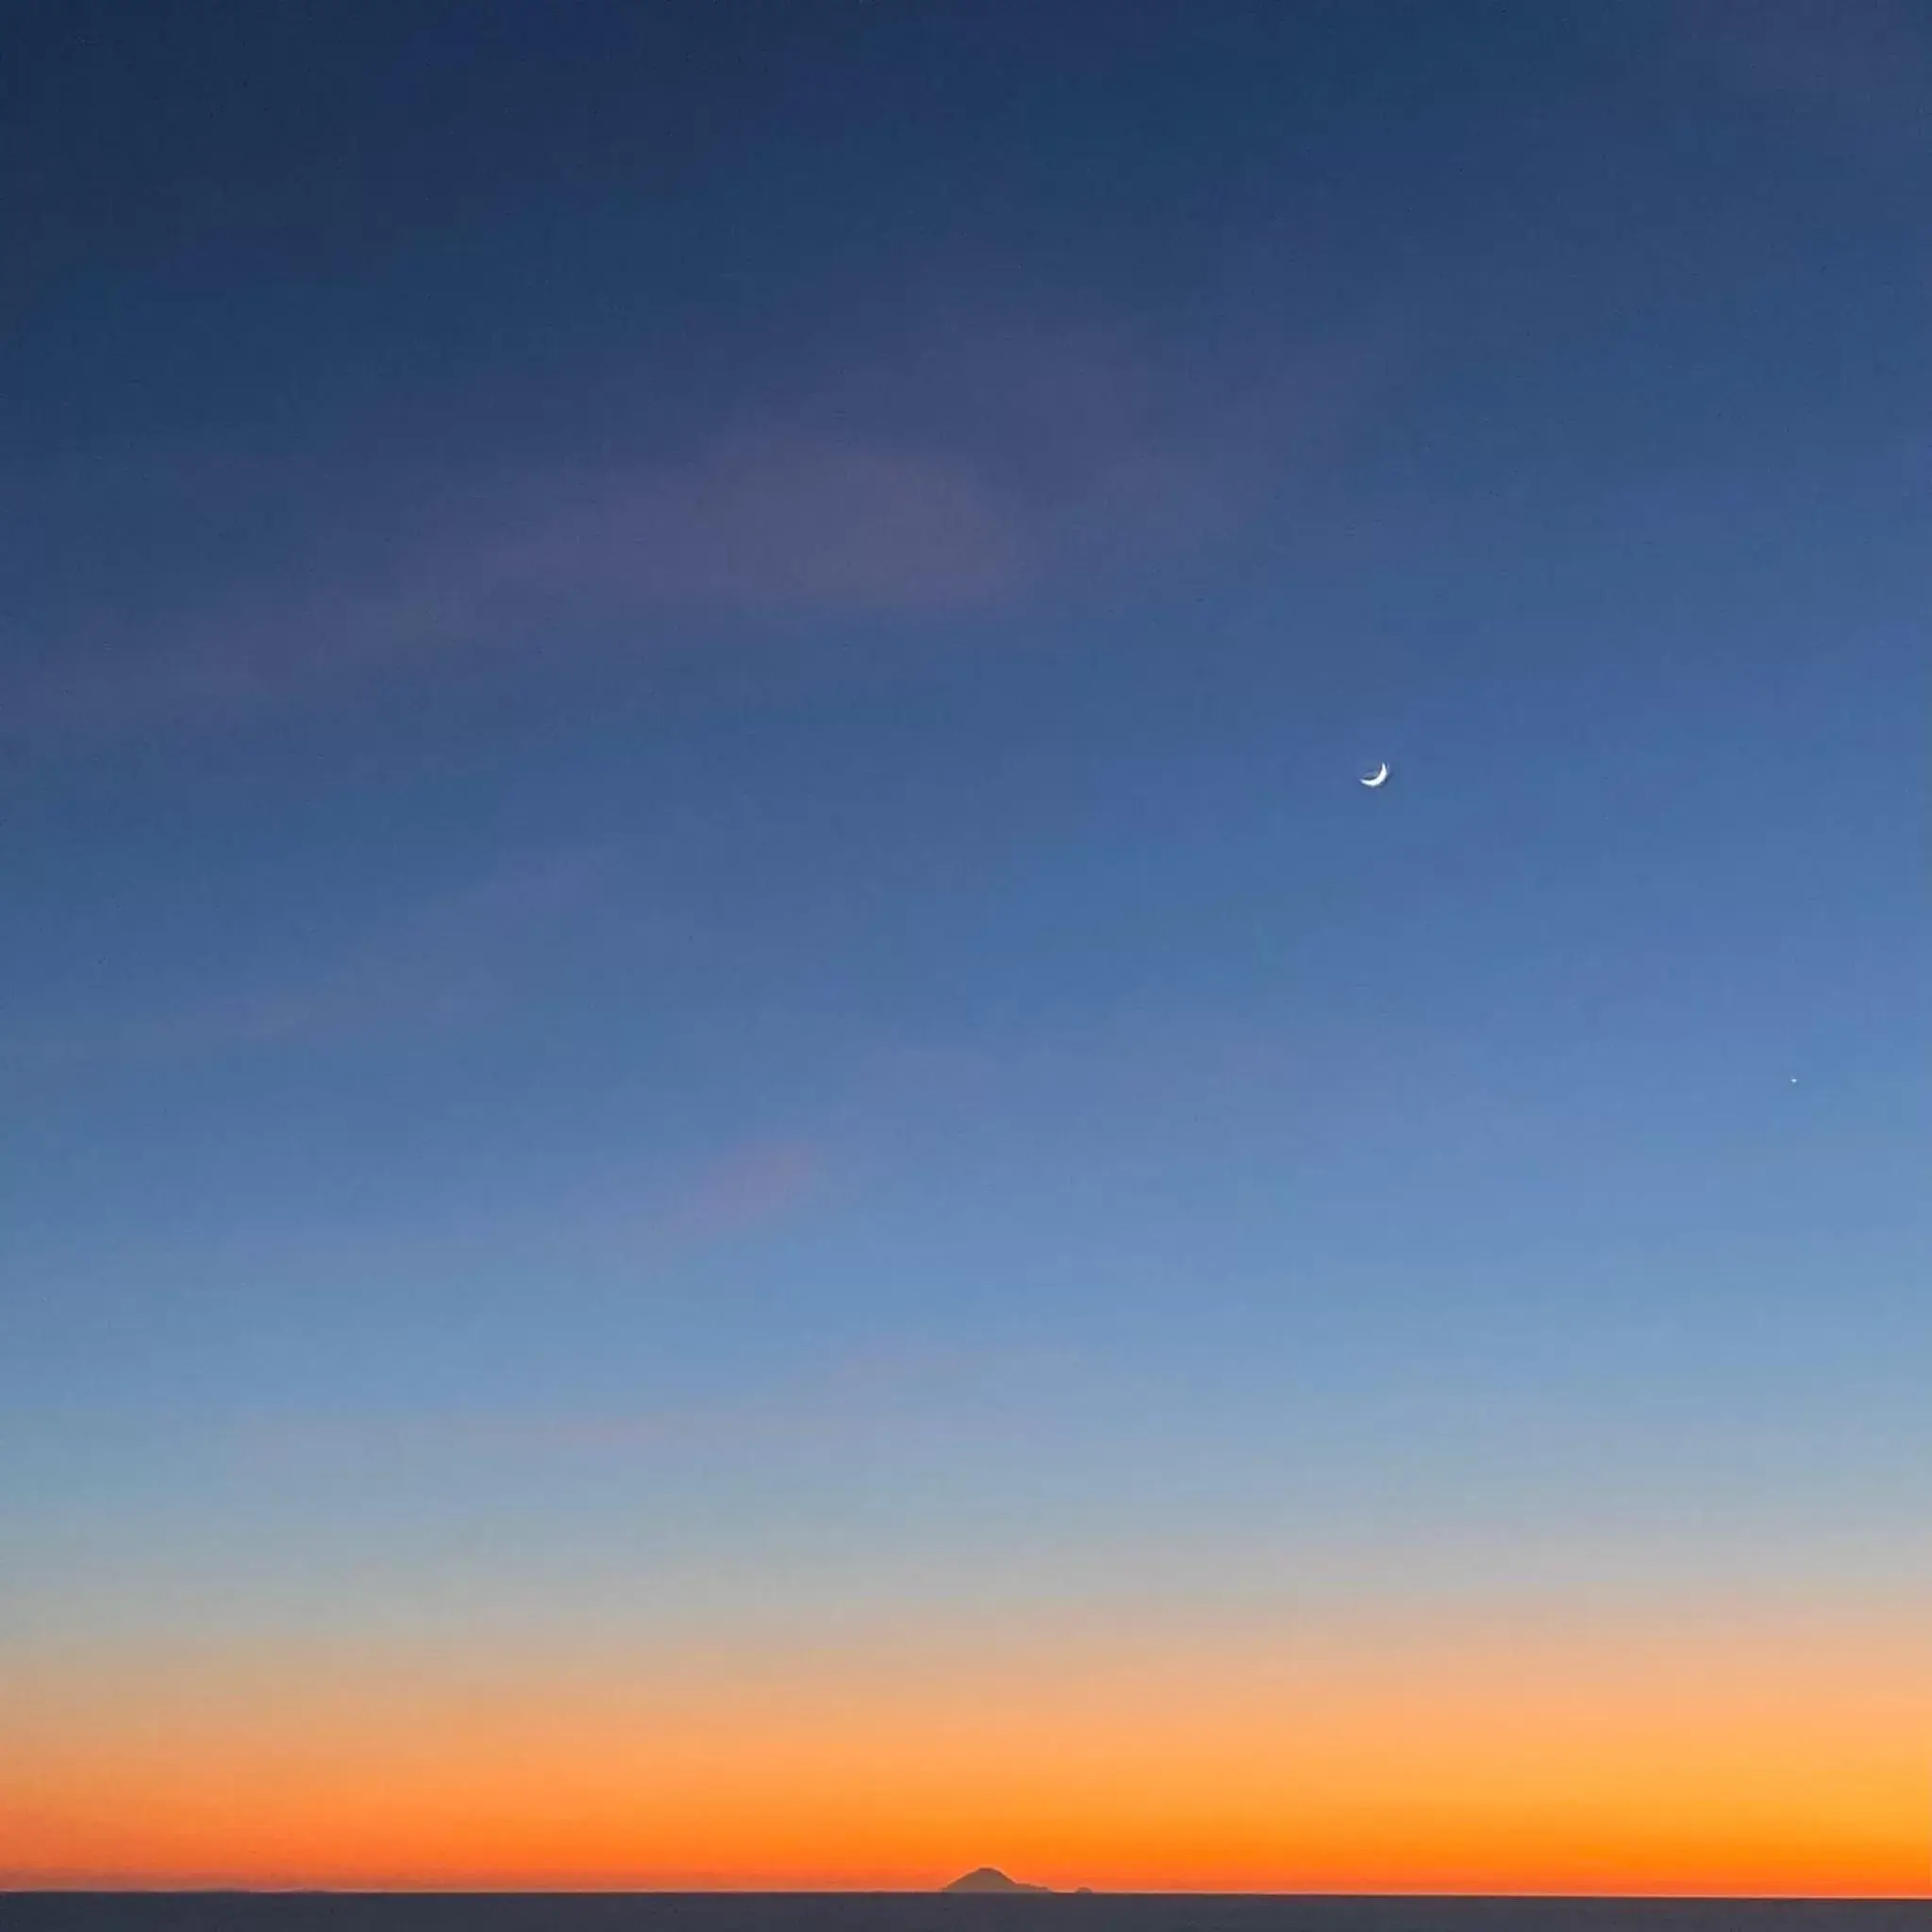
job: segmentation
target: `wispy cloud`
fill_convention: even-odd
[[[1854,145],[1893,153],[1932,143],[1932,24],[1924,10],[1898,0],[1691,0],[1672,13],[1676,51],[1685,61],[1737,94],[1788,109]]]
[[[860,1349],[751,1388],[676,1404],[565,1414],[507,1407],[436,1410],[406,1414],[255,1417],[240,1426],[252,1452],[264,1448],[287,1456],[397,1458],[602,1457],[677,1450],[727,1453],[853,1441],[1007,1415],[1014,1391],[1064,1391],[1072,1361],[1064,1351],[967,1348],[901,1339]]]
[[[497,575],[501,590],[619,595],[644,605],[924,609],[975,602],[1008,590],[1025,566],[1024,545],[1007,507],[968,464],[933,452],[798,432],[770,430],[724,438],[685,463],[626,467],[546,481],[486,558],[461,553],[449,560],[453,575]]]
[[[12,731],[55,740],[223,722],[364,683],[390,669],[460,654],[598,648],[667,648],[699,611],[736,619],[832,612],[906,619],[994,606],[1047,579],[1134,566],[1234,528],[1271,481],[1309,455],[1360,383],[1359,358],[1310,353],[1207,377],[1124,329],[1045,329],[987,320],[930,330],[897,356],[804,385],[790,404],[723,421],[675,449],[613,431],[598,457],[571,463],[508,453],[455,474],[379,441],[326,487],[306,480],[303,464],[193,458],[192,498],[213,507],[239,491],[280,492],[288,519],[308,532],[265,570],[208,508],[199,588],[143,606],[138,580],[114,609],[62,617],[58,650],[0,689]],[[102,503],[140,494],[123,461]],[[154,478],[157,494],[181,494],[170,472]],[[83,497],[63,514],[84,525],[91,507]]]
[[[309,974],[259,990],[233,991],[122,1024],[45,1025],[0,1041],[0,1054],[16,1062],[63,1064],[105,1059],[163,1062],[281,1046],[322,1045],[408,1029],[458,1025],[496,1011],[553,940],[560,924],[579,918],[603,897],[617,866],[614,852],[600,846],[519,858],[478,880],[431,895],[386,928]]]
[[[732,1149],[690,1174],[668,1195],[651,1221],[656,1231],[672,1245],[707,1244],[750,1232],[782,1220],[807,1204],[823,1187],[828,1174],[825,1150],[808,1140],[759,1140]]]
[[[279,584],[211,591],[207,610],[163,623],[160,636],[125,641],[126,621],[104,622],[6,693],[11,728],[38,737],[110,736],[174,724],[216,724],[352,687],[397,665],[483,651],[571,647],[625,625],[636,646],[664,648],[681,613],[919,613],[980,605],[1012,591],[1037,563],[1012,506],[967,464],[932,450],[774,426],[727,436],[688,457],[509,475],[454,487],[396,539],[389,560],[344,584],[322,581],[328,565],[305,568]]]

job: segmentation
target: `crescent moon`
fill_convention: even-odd
[[[1383,785],[1389,776],[1389,766],[1383,761],[1375,774],[1363,777],[1359,781],[1365,788],[1375,789]]]

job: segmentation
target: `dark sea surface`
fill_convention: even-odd
[[[1932,1902],[1911,1900],[1886,1902],[1439,1898],[1169,1894],[946,1895],[925,1894],[634,1894],[79,1893],[0,1893],[0,1932],[1932,1932]]]

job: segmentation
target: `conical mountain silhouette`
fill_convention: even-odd
[[[1050,1890],[1048,1887],[1020,1883],[1007,1876],[1003,1872],[990,1866],[978,1868],[951,1882],[942,1889],[947,1892],[1041,1893]]]

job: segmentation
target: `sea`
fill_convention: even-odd
[[[1058,1894],[614,1893],[61,1892],[0,1892],[0,1932],[1932,1932],[1932,1901],[1801,1901],[1149,1894]]]

